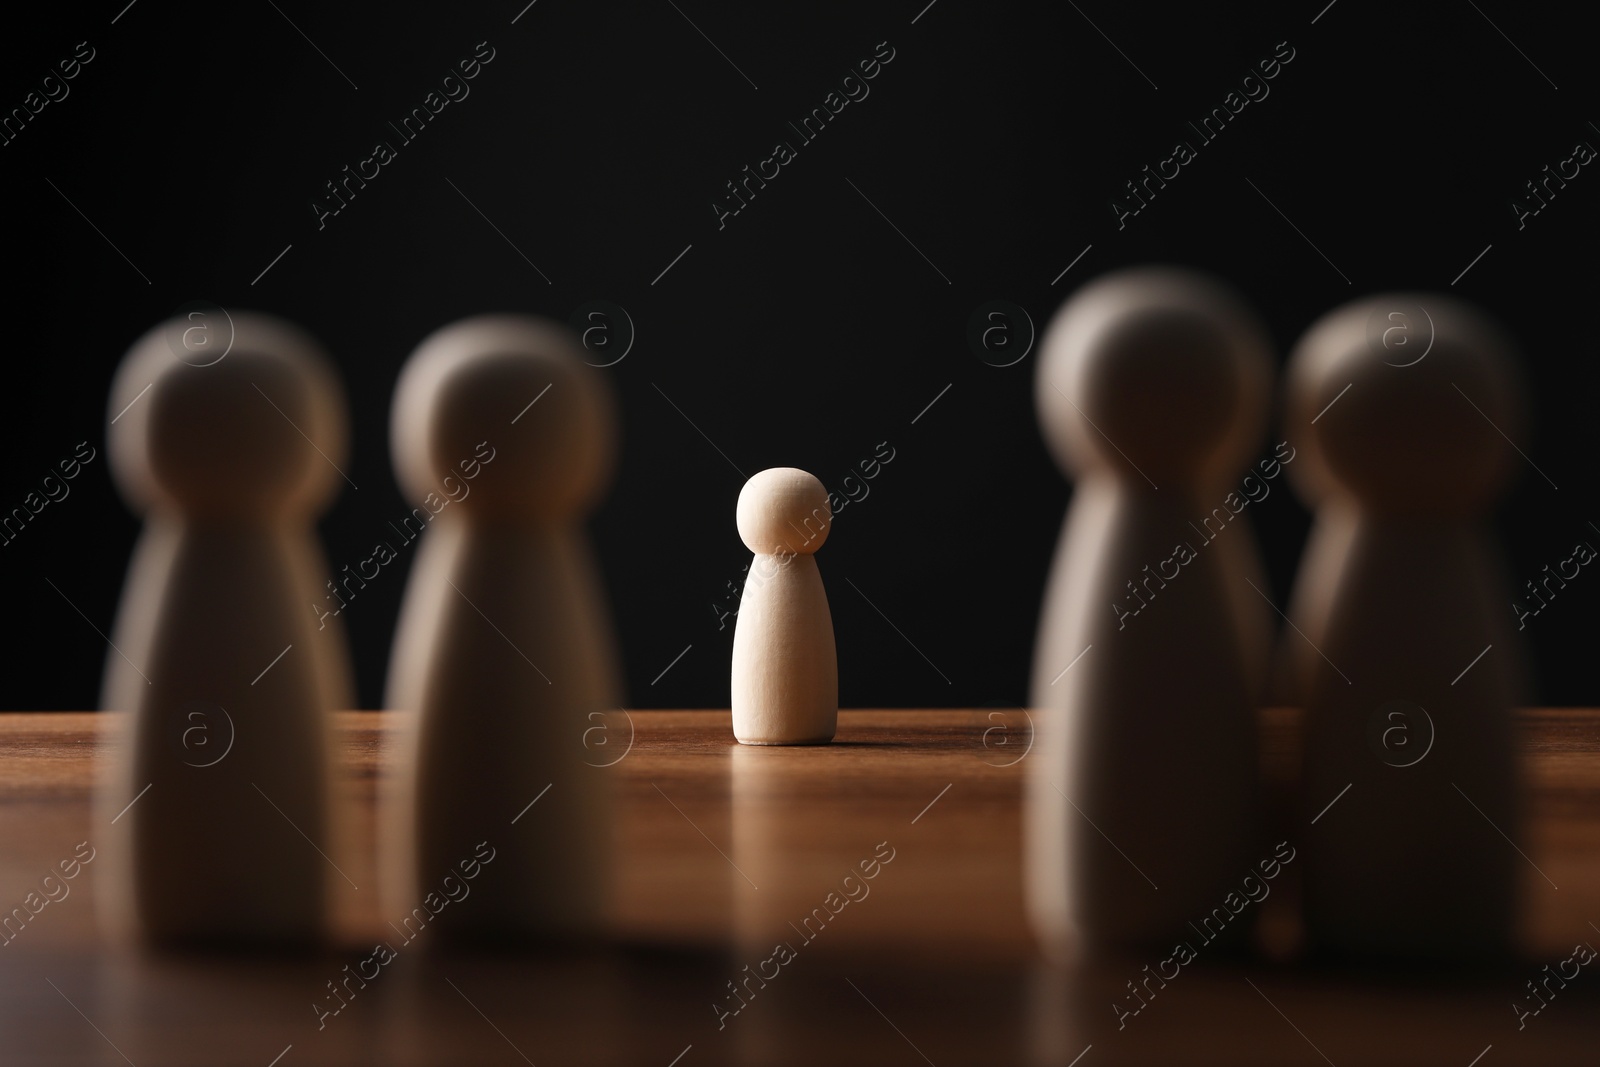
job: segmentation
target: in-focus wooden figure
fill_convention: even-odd
[[[832,524],[826,488],[813,475],[795,468],[770,468],[750,477],[739,496],[736,518],[740,538],[755,555],[741,598],[732,654],[731,704],[735,737],[742,743],[760,745],[824,744],[832,740],[836,730],[838,706],[837,655],[828,601],[813,553],[825,542]]]

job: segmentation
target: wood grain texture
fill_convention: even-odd
[[[1135,1014],[1127,986],[1160,961],[1138,957],[1063,970],[1039,962],[1021,909],[1019,800],[1028,722],[1022,711],[842,711],[836,743],[811,749],[738,747],[727,711],[639,712],[614,716],[591,742],[596,772],[617,776],[617,941],[605,949],[514,956],[433,952],[425,928],[406,943],[378,906],[372,852],[375,791],[388,766],[389,713],[338,714],[339,801],[353,846],[333,858],[357,886],[336,897],[342,945],[312,958],[153,956],[107,951],[95,928],[93,860],[0,949],[0,1064],[187,1063],[295,1064],[599,1063],[802,1063],[1069,1064],[1139,1064],[1467,1064],[1492,1044],[1480,1065],[1583,1063],[1600,1035],[1600,978],[1587,967],[1519,1030],[1512,1003],[1532,1005],[1524,985],[1567,958],[1580,940],[1599,946],[1600,832],[1600,711],[1529,709],[1518,716],[1530,817],[1522,867],[1521,960],[1497,968],[1444,972],[1330,970],[1294,961],[1293,862],[1260,907],[1266,952],[1246,958],[1201,953]],[[0,908],[16,907],[82,841],[101,842],[120,830],[90,814],[91,769],[109,718],[90,714],[0,714]],[[1299,756],[1299,715],[1277,708],[1261,717],[1270,806],[1281,811]],[[349,979],[340,1013],[328,986],[359,969],[382,937],[396,956],[364,985]],[[867,881],[859,865],[881,853],[894,855]],[[787,963],[769,963],[778,941],[792,946]]]

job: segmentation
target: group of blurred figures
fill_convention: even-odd
[[[1319,951],[1370,957],[1446,958],[1502,952],[1512,936],[1518,799],[1510,720],[1522,674],[1504,581],[1483,518],[1510,471],[1523,410],[1510,342],[1475,310],[1449,297],[1400,294],[1349,303],[1313,324],[1289,356],[1275,445],[1266,447],[1275,361],[1265,330],[1237,294],[1209,278],[1171,268],[1111,274],[1084,287],[1058,311],[1039,352],[1036,399],[1045,441],[1075,487],[1041,611],[1031,694],[1040,740],[1026,767],[1024,881],[1031,924],[1052,954],[1243,936],[1253,889],[1291,860],[1303,875],[1307,940]],[[619,662],[598,570],[581,527],[615,464],[618,418],[611,390],[564,327],[524,316],[484,316],[449,325],[425,340],[404,367],[393,402],[390,445],[397,478],[415,507],[354,570],[330,571],[312,529],[345,474],[346,414],[337,375],[312,338],[270,316],[232,313],[232,345],[202,362],[185,348],[182,319],[157,326],[134,346],[118,371],[108,403],[108,451],[119,490],[145,518],[113,632],[101,704],[127,720],[99,793],[103,810],[129,822],[105,896],[114,928],[164,944],[267,944],[327,937],[330,885],[347,831],[332,785],[329,712],[355,706],[341,607],[416,540],[384,703],[408,722],[393,784],[380,798],[382,870],[391,913],[425,915],[446,938],[548,941],[602,937],[612,872],[610,791],[583,744],[594,715],[622,704]],[[1287,842],[1265,840],[1257,712],[1267,702],[1303,706],[1307,724],[1297,830]],[[1245,509],[1283,472],[1316,515],[1288,612],[1277,612]],[[455,908],[444,885],[489,854],[495,869]]]

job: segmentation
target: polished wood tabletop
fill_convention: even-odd
[[[1530,708],[1519,715],[1529,817],[1514,846],[1523,853],[1518,960],[1481,968],[1420,971],[1321,966],[1299,958],[1293,863],[1261,907],[1256,944],[1247,953],[1204,955],[1135,1001],[1129,989],[1157,960],[1130,957],[1061,964],[1040,957],[1022,910],[1020,796],[1034,721],[1021,709],[843,711],[831,746],[759,749],[735,744],[727,711],[615,712],[589,740],[597,772],[614,776],[618,805],[613,933],[604,946],[480,954],[441,951],[422,933],[403,941],[376,887],[375,803],[392,763],[393,713],[338,714],[339,803],[349,826],[331,855],[338,943],[314,955],[160,954],[109,945],[96,925],[96,850],[118,832],[90,802],[109,717],[84,713],[0,714],[0,910],[26,906],[27,922],[7,927],[0,950],[0,1064],[539,1064],[1062,1064],[1448,1064],[1460,1066],[1600,1063],[1600,965],[1582,967],[1577,945],[1600,946],[1600,710]],[[1262,714],[1264,773],[1280,836],[1288,835],[1300,720],[1289,708]],[[374,978],[350,979],[381,941],[393,948]]]

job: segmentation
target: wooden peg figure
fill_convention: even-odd
[[[1084,288],[1057,312],[1041,349],[1035,393],[1040,425],[1059,463],[1077,482],[1046,593],[1035,654],[1032,704],[1039,714],[1039,750],[1027,761],[1025,887],[1031,923],[1048,953],[1062,956],[1108,948],[1161,947],[1193,935],[1187,924],[1219,903],[1256,860],[1260,822],[1256,706],[1267,659],[1259,596],[1248,588],[1253,540],[1243,515],[1213,533],[1194,524],[1226,501],[1222,486],[1237,483],[1263,421],[1270,367],[1264,332],[1236,296],[1204,276],[1166,268],[1115,273]],[[1252,920],[1247,916],[1217,935],[1237,941]]]
[[[101,708],[129,716],[98,799],[118,877],[106,878],[105,913],[112,930],[161,944],[310,943],[324,934],[329,886],[345,884],[326,854],[336,852],[330,805],[328,713],[354,705],[342,628],[318,622],[315,611],[329,567],[315,540],[313,523],[342,483],[346,430],[343,395],[332,367],[315,342],[287,322],[234,310],[232,347],[206,365],[189,363],[171,341],[187,325],[182,319],[156,327],[136,344],[118,369],[108,407],[108,451],[118,489],[145,518],[118,611],[102,689]]]
[[[1312,951],[1332,956],[1433,961],[1504,955],[1512,946],[1521,834],[1513,711],[1524,691],[1525,666],[1509,606],[1514,598],[1485,516],[1523,460],[1509,443],[1522,437],[1525,405],[1513,344],[1500,328],[1471,306],[1444,295],[1387,294],[1347,304],[1314,323],[1290,356],[1286,399],[1288,432],[1316,457],[1312,546],[1302,563],[1295,603],[1301,630],[1284,638],[1316,645],[1298,660],[1307,723],[1302,790],[1306,929]],[[1394,308],[1406,308],[1417,344],[1399,355],[1380,341]]]
[[[471,887],[471,900],[442,909],[434,921],[440,937],[460,941],[580,941],[603,933],[611,883],[611,780],[583,744],[596,719],[622,701],[620,669],[604,588],[583,523],[610,481],[618,448],[618,417],[608,380],[583,362],[577,338],[559,324],[524,316],[487,314],[450,324],[424,340],[402,370],[393,404],[390,436],[396,474],[423,528],[391,654],[387,704],[414,720],[402,746],[401,773],[391,805],[386,866],[395,908],[408,912],[482,850],[497,857]]]
[[[830,610],[814,554],[827,538],[832,523],[826,488],[813,475],[795,468],[771,468],[749,478],[738,499],[736,522],[742,541],[755,554],[737,617],[732,660],[731,697],[734,734],[741,743],[757,745],[823,744],[835,735],[838,705],[837,660]]]

